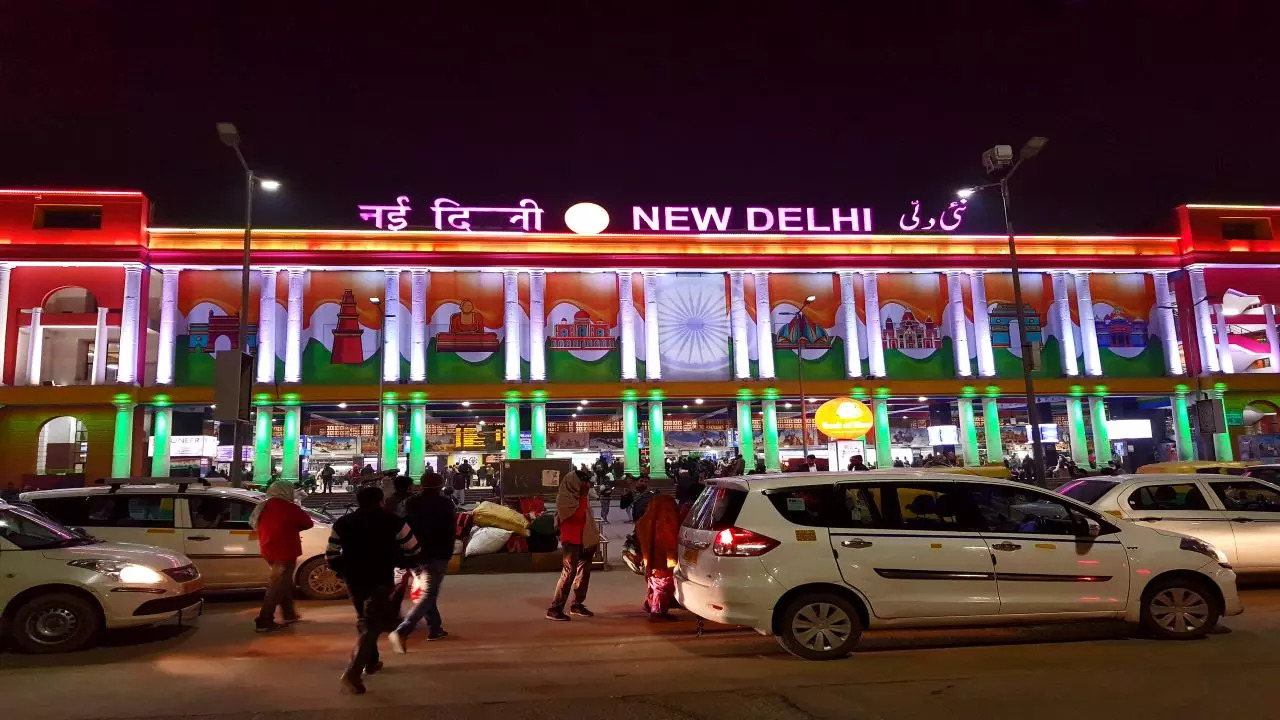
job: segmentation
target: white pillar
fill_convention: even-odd
[[[530,380],[539,382],[546,381],[545,286],[546,276],[543,270],[534,270],[529,272],[530,280],[529,339],[530,357]],[[634,351],[632,357],[632,376],[634,379]],[[623,364],[624,369],[626,361],[624,357]]]
[[[505,343],[505,364],[504,379],[509,382],[519,382],[521,378],[520,335],[520,314],[518,291],[518,271],[504,271],[504,321]]]
[[[278,268],[261,268],[260,273],[260,302],[257,332],[257,361],[256,378],[259,383],[274,383],[276,367],[275,332],[276,310],[277,305],[276,292],[278,273]]]
[[[747,325],[747,314],[745,305],[744,280],[742,271],[731,271],[729,275],[730,279],[730,313],[734,368],[734,378],[739,379],[745,379],[750,377],[748,338]]]
[[[1215,317],[1215,331],[1220,370],[1222,373],[1231,374],[1235,372],[1230,350],[1228,326],[1226,322],[1224,307],[1221,303],[1217,303],[1212,306]]]
[[[427,378],[426,356],[428,337],[426,311],[426,300],[428,273],[427,269],[412,269],[411,277],[410,378],[412,382],[424,382]]]
[[[1168,273],[1156,271],[1152,273],[1156,296],[1158,326],[1161,332],[1166,373],[1171,376],[1183,375],[1185,371],[1181,356],[1178,340],[1177,327],[1173,312],[1174,302],[1169,286]]]
[[[839,276],[841,295],[841,303],[844,314],[845,354],[846,376],[850,378],[862,377],[860,344],[857,331],[857,320],[854,275],[853,271],[840,271]]]
[[[1214,329],[1209,306],[1203,269],[1190,269],[1189,275],[1197,336],[1197,344],[1201,361],[1202,374],[1221,372],[1220,359],[1214,347]]]
[[[384,300],[383,337],[384,341],[383,356],[383,381],[395,383],[399,382],[401,362],[399,322],[402,314],[399,295],[400,281],[400,269],[389,269],[384,271]]]
[[[1066,376],[1079,376],[1074,334],[1071,321],[1068,288],[1066,281],[1067,274],[1063,272],[1052,272],[1051,276],[1054,299],[1054,305],[1060,333],[1060,347],[1063,366]]]
[[[985,273],[981,271],[974,271],[969,276],[973,309],[973,322],[977,352],[978,374],[983,377],[994,377],[996,373],[990,330],[987,298],[985,292]]]
[[[165,268],[162,272],[162,293],[160,311],[158,347],[156,362],[156,384],[167,385],[174,383],[175,340],[176,342],[175,321],[179,273],[178,268]]]
[[[5,363],[7,344],[7,336],[9,312],[9,297],[11,265],[0,263],[0,384],[2,384],[5,371]],[[14,383],[17,384],[17,378]]]
[[[756,291],[756,315],[757,337],[758,371],[759,377],[771,379],[775,377],[775,371],[773,351],[773,335],[771,313],[771,303],[769,285],[769,275],[767,271],[755,271],[754,276]]]
[[[621,380],[637,380],[634,295],[633,290],[634,277],[631,271],[617,271],[619,307],[619,341],[621,360]]]
[[[947,272],[947,281],[951,322],[952,345],[957,376],[962,377],[968,377],[972,375],[968,340],[967,323],[963,299],[963,274],[959,272]]]
[[[42,308],[35,308],[30,311],[27,374],[27,385],[39,385],[41,381],[41,376],[43,356],[43,347]]]
[[[97,312],[94,341],[94,359],[92,365],[91,384],[101,385],[106,383],[106,369],[109,341],[108,326],[107,322],[109,309],[105,307],[98,307]]]
[[[1266,304],[1263,307],[1264,311],[1266,336],[1268,341],[1270,362],[1272,372],[1276,373],[1280,373],[1280,336],[1278,336],[1276,317],[1276,305]]]
[[[1102,372],[1090,283],[1090,275],[1087,271],[1073,273],[1077,297],[1078,311],[1081,333],[1082,351],[1085,374],[1089,376],[1101,376]]]
[[[646,378],[652,380],[661,379],[661,361],[659,352],[660,336],[659,332],[657,274],[653,272],[645,272],[643,297],[645,306],[646,358]]]
[[[289,268],[288,275],[287,319],[284,377],[284,383],[301,382],[302,329],[303,315],[303,298],[304,282],[306,270],[302,268]]]
[[[119,343],[117,378],[118,383],[132,384],[137,382],[139,339],[143,335],[140,327],[141,289],[142,265],[127,265],[125,269],[124,288]]]
[[[886,373],[881,332],[880,306],[878,294],[877,274],[873,272],[865,272],[863,276],[865,310],[870,374],[874,377],[884,377]]]

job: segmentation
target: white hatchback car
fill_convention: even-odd
[[[1280,487],[1255,476],[1250,472],[1248,476],[1213,474],[1144,474],[1080,478],[1066,483],[1056,490],[1063,495],[1088,504],[1106,514],[1156,528],[1180,533],[1204,540],[1220,550],[1237,573],[1280,572]]]
[[[147,625],[176,619],[194,619],[202,609],[200,572],[184,555],[151,547],[98,541],[70,530],[29,509],[0,501],[0,637],[9,636],[20,650],[37,654],[77,650],[92,642],[102,627],[114,628]]]
[[[260,491],[203,485],[197,482],[190,484],[125,484],[26,492],[19,498],[65,526],[81,529],[95,537],[109,541],[143,543],[183,553],[195,562],[209,590],[248,589],[266,587],[270,569],[261,556],[257,536],[248,521],[255,506],[267,498]],[[324,556],[331,528],[330,519],[308,510],[316,526],[301,533],[302,550],[295,576],[296,586],[311,599],[338,599],[346,596],[346,586],[327,565]]]
[[[1112,618],[1138,623],[1150,634],[1167,638],[1194,638],[1211,631],[1220,617],[1242,612],[1233,572],[1208,542],[1107,518],[1087,506],[1032,486],[997,479],[889,470],[876,472],[764,475],[711,480],[681,527],[679,564],[676,573],[677,600],[690,612],[715,622],[748,626],[763,634],[776,636],[785,649],[807,659],[843,657],[856,645],[864,628],[998,624]]]

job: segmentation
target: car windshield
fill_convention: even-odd
[[[1055,490],[1060,494],[1086,504],[1092,504],[1114,487],[1115,483],[1109,480],[1093,479],[1080,479],[1065,484]]]
[[[0,509],[0,536],[23,550],[45,549],[93,543],[94,541],[58,524],[38,514],[18,508]]]

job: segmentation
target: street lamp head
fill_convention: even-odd
[[[1047,138],[1041,136],[1037,136],[1029,139],[1023,146],[1020,151],[1020,160],[1026,160],[1035,157],[1043,148],[1047,142]]]
[[[996,145],[983,152],[982,159],[985,172],[988,176],[1002,175],[1014,165],[1013,147],[1009,145]]]
[[[371,303],[376,306],[380,304],[382,300],[378,297],[370,297],[369,299],[370,303]]]
[[[817,298],[816,295],[811,295],[806,297],[805,301],[806,305],[815,302]]]
[[[259,186],[265,191],[274,192],[280,189],[281,185],[280,181],[272,179],[259,179]]]
[[[217,122],[216,126],[219,138],[224,145],[233,148],[238,148],[240,141],[240,137],[236,127],[233,123],[227,122]]]
[[[967,199],[973,196],[976,192],[976,188],[968,187],[970,188],[963,188],[956,191],[956,196],[962,199]]]

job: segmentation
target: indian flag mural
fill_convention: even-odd
[[[427,307],[429,344],[427,354],[427,376],[432,383],[501,383],[504,375],[503,340],[505,336],[503,274],[499,272],[432,272],[427,296]],[[527,309],[527,285],[522,285],[521,304]],[[522,320],[527,329],[527,312]]]
[[[212,385],[214,378],[214,358],[218,352],[237,348],[241,286],[241,275],[239,270],[188,271],[181,272],[178,288],[175,327],[174,383],[180,386]],[[287,274],[282,273],[277,277],[274,342],[277,378],[283,374],[284,331],[288,315],[279,298],[287,298]],[[258,351],[261,274],[255,270],[251,275],[248,338],[247,349],[256,355]]]
[[[881,339],[884,351],[886,373],[889,377],[909,379],[955,377],[955,365],[949,334],[942,330],[943,311],[945,306],[941,276],[936,273],[883,273],[878,278],[881,321]]]
[[[725,275],[705,273],[672,273],[657,277],[658,300],[659,346],[663,378],[670,380],[728,380],[731,376],[730,327]]]
[[[1154,283],[1149,273],[1091,273],[1088,286],[1093,299],[1094,323],[1099,349],[1099,357],[1104,376],[1120,377],[1158,376],[1164,374],[1164,354],[1159,329],[1154,316],[1156,301]]]
[[[786,379],[798,377],[798,366],[803,357],[806,378],[821,379],[838,379],[845,376],[844,352],[847,345],[844,336],[843,312],[838,278],[832,273],[772,273],[769,277],[774,362],[776,377]],[[799,312],[810,295],[817,299]],[[754,302],[749,302],[748,307],[754,309]]]
[[[588,273],[547,273],[544,298],[546,312],[545,336],[547,380],[551,382],[616,382],[621,374],[620,351],[618,340],[618,319],[619,311],[617,274],[610,272]],[[643,325],[637,322],[636,335],[643,340]],[[642,285],[641,275],[637,272],[634,284]],[[641,301],[636,308],[638,316],[644,309]]]

